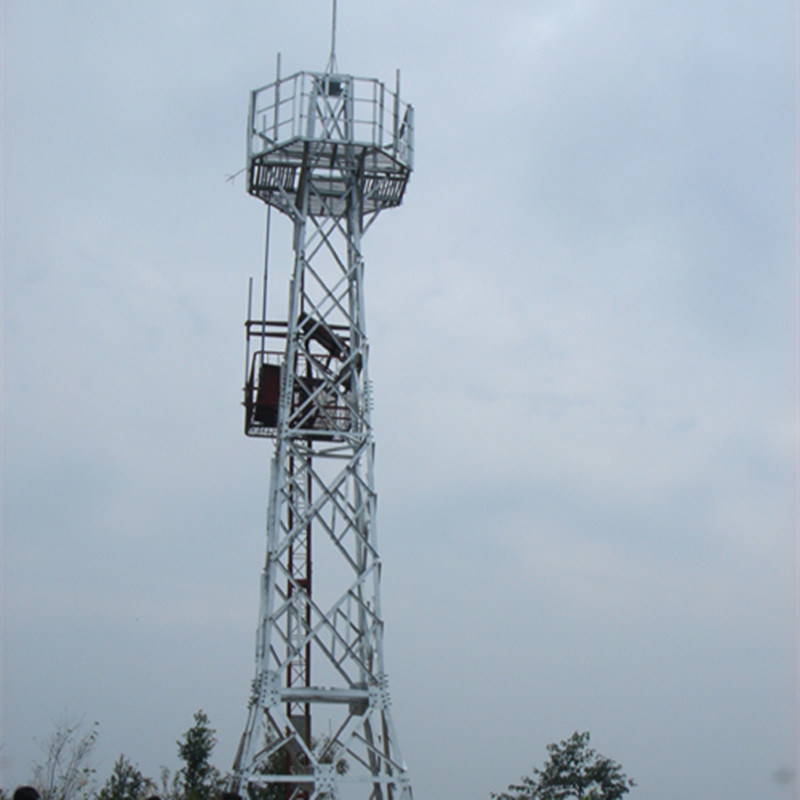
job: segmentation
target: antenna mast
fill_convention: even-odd
[[[329,74],[333,74],[337,72],[337,68],[335,52],[336,30],[337,4],[337,0],[332,0],[332,11],[331,34],[331,47],[329,61],[326,70]]]

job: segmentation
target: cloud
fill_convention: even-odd
[[[757,794],[773,770],[792,758],[793,584],[792,544],[794,351],[792,176],[794,133],[793,8],[787,1],[769,5],[509,2],[341,6],[338,57],[343,68],[393,81],[396,66],[417,113],[417,167],[402,208],[380,218],[365,238],[387,652],[398,732],[419,795],[498,791],[540,760],[546,744],[582,728],[654,795]],[[218,764],[225,769],[245,719],[261,568],[270,445],[241,437],[242,330],[247,276],[262,273],[264,209],[224,179],[241,167],[246,92],[271,79],[278,49],[284,72],[324,66],[328,46],[327,10],[254,3],[114,7],[93,3],[5,8],[4,251],[4,406],[5,786],[24,780],[38,738],[64,707],[100,720],[107,765],[122,751],[151,773],[175,759],[175,742],[201,706],[219,731]],[[270,266],[270,314],[284,315],[290,246],[286,222],[275,218]]]

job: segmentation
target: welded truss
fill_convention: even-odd
[[[247,320],[249,369],[245,389],[245,430],[250,435],[275,437],[267,525],[267,557],[262,579],[255,675],[246,725],[234,763],[234,788],[258,800],[316,798],[410,800],[411,790],[391,719],[389,693],[383,659],[380,584],[381,564],[377,548],[367,339],[364,320],[362,234],[380,211],[399,204],[412,166],[413,112],[379,82],[330,73],[299,73],[252,93],[248,135],[248,190],[290,217],[294,227],[294,264],[286,321]]]

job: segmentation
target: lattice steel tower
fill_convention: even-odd
[[[379,81],[339,73],[333,49],[325,72],[301,72],[282,79],[279,66],[275,82],[250,93],[247,160],[248,192],[289,217],[293,226],[294,261],[286,320],[267,320],[265,301],[259,317],[252,314],[252,291],[246,326],[245,433],[275,439],[269,491],[266,564],[263,570],[255,672],[247,720],[234,763],[231,789],[257,800],[340,798],[344,800],[411,800],[411,789],[393,726],[382,645],[383,629],[380,600],[381,563],[376,538],[376,495],[373,480],[374,452],[363,285],[362,236],[380,212],[400,204],[413,165],[413,110],[399,97],[399,72],[394,92]]]

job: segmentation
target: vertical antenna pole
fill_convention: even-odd
[[[268,273],[270,242],[271,218],[271,205],[267,205],[266,226],[264,264],[262,290],[262,305],[261,309],[262,331],[261,343],[262,357],[262,364],[264,360],[267,312],[267,295]]]
[[[398,67],[396,71],[396,84],[394,100],[393,119],[393,147],[396,153],[398,152],[399,146],[399,114],[400,110],[399,106],[400,102],[400,71]]]
[[[276,62],[276,74],[274,104],[275,106],[273,120],[273,137],[276,142],[278,140],[280,105],[280,78],[281,56],[280,52],[278,52]]]
[[[261,347],[261,363],[265,362],[266,336],[267,305],[269,252],[270,248],[271,214],[272,205],[267,204],[264,264],[262,291],[262,303],[261,316],[262,324]],[[274,130],[274,138],[277,140],[279,126],[278,121],[280,110],[279,100],[280,66],[281,56],[278,52],[276,62],[275,105],[273,122]]]
[[[246,326],[246,350],[244,376],[244,386],[247,387],[249,378],[248,374],[250,366],[250,324],[252,316],[252,305],[253,279],[251,276],[248,281],[248,291],[247,314],[245,326]]]
[[[331,36],[331,45],[330,56],[327,69],[327,72],[332,74],[337,71],[335,52],[336,28],[337,4],[336,0],[332,0],[332,13]]]

